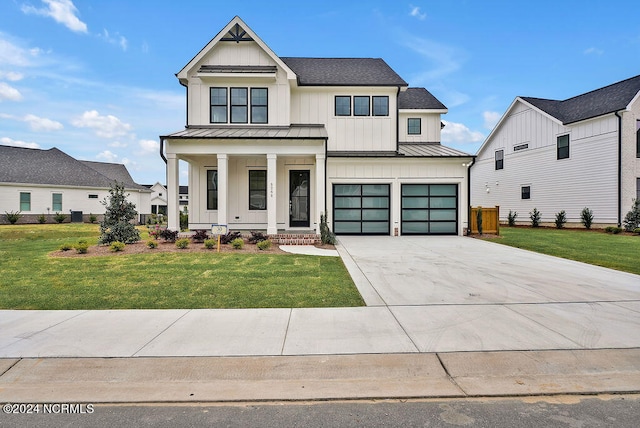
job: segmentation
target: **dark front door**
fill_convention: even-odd
[[[310,223],[309,219],[310,215],[310,174],[309,170],[290,170],[290,189],[289,212],[290,216],[289,223],[289,227],[309,227]]]

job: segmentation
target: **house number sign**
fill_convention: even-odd
[[[213,224],[212,223],[211,231],[212,235],[217,236],[217,252],[220,252],[220,236],[222,235],[226,235],[227,233],[227,225]]]

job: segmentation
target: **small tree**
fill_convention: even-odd
[[[135,205],[126,199],[128,195],[125,195],[124,184],[114,182],[109,191],[110,195],[101,202],[107,208],[103,219],[100,224],[100,229],[101,235],[98,242],[101,244],[110,244],[117,241],[127,244],[137,242],[140,238],[139,233],[132,222],[137,216]]]
[[[480,207],[478,207],[478,209],[476,213],[476,219],[478,231],[478,232],[481,236],[483,233],[483,219],[482,208]]]
[[[539,227],[541,218],[541,213],[534,207],[533,211],[529,213],[530,215],[531,224],[533,228]]]
[[[321,240],[322,244],[327,244],[336,245],[336,237],[334,233],[329,229],[327,222],[327,217],[325,214],[321,214],[321,225],[320,223]]]
[[[511,227],[515,226],[516,219],[518,215],[518,213],[517,212],[513,212],[510,210],[508,214],[508,225]]]
[[[591,229],[591,226],[594,218],[593,213],[593,211],[586,207],[581,211],[581,221],[583,225],[584,225],[586,229]]]
[[[640,226],[640,199],[634,199],[633,201],[632,208],[626,215],[623,223],[624,227],[627,232],[632,232]]]
[[[557,229],[559,229],[563,228],[566,222],[566,212],[563,210],[556,214],[555,219],[555,225]]]

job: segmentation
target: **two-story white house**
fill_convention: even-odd
[[[266,230],[268,234],[319,231],[320,213],[327,213],[331,229],[337,234],[462,234],[467,225],[468,189],[468,167],[474,156],[440,145],[441,115],[447,112],[446,107],[424,88],[412,88],[380,58],[328,58],[278,57],[239,17],[234,17],[176,76],[186,90],[187,122],[184,130],[160,137],[160,153],[167,163],[168,224],[171,229],[178,230],[178,160],[187,161],[189,166],[189,229],[208,229],[214,224],[226,224],[232,230]]]
[[[580,224],[580,214],[584,207],[593,210],[594,222],[599,225],[619,225],[631,207],[634,198],[640,198],[640,75],[566,100],[555,100],[526,97],[516,98],[478,151],[476,161],[471,169],[472,179],[471,203],[475,206],[500,206],[501,220],[506,221],[509,210],[518,212],[518,222],[529,222],[529,212],[536,208],[540,211],[544,222],[553,222],[557,213],[564,210],[570,223]]]

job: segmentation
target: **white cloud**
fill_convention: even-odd
[[[434,81],[439,80],[451,74],[460,69],[464,54],[457,48],[423,38],[407,35],[401,35],[402,39],[400,43],[416,53],[430,65],[430,69],[417,75],[412,83],[418,85],[430,84]]]
[[[463,124],[441,120],[445,126],[442,130],[442,143],[449,143],[470,144],[483,141],[485,137],[481,132],[475,131],[471,131],[468,127]]]
[[[142,154],[159,153],[159,143],[158,141],[150,140],[139,140],[139,145],[142,150]]]
[[[102,116],[95,110],[84,112],[82,116],[76,118],[71,121],[73,126],[81,128],[89,128],[94,130],[97,136],[104,138],[112,138],[121,137],[127,135],[132,128],[131,124],[124,123],[116,117],[112,115]]]
[[[124,52],[128,47],[128,40],[123,36],[118,33],[112,36],[108,30],[104,29],[102,34],[97,35],[106,41],[111,44],[120,46]]]
[[[0,144],[10,146],[29,148],[40,148],[39,144],[38,144],[34,142],[27,142],[16,140],[7,137],[4,137],[0,138]]]
[[[116,154],[108,150],[106,150],[96,155],[96,159],[112,163],[116,161],[118,157]]]
[[[22,98],[22,94],[16,89],[4,82],[0,82],[0,102],[3,100],[16,101],[20,101]]]
[[[6,35],[0,33],[0,63],[6,67],[7,65],[24,67],[31,64],[30,57],[35,56],[28,50],[23,48],[8,40]]]
[[[5,79],[9,81],[19,81],[23,79],[24,77],[25,76],[21,73],[15,72],[6,72],[0,71],[0,79]]]
[[[490,111],[487,111],[483,112],[484,123],[484,127],[487,129],[492,130],[501,118],[501,114],[497,112]]]
[[[585,55],[589,55],[591,54],[596,55],[600,55],[604,54],[604,51],[600,49],[594,47],[590,47],[583,52]]]
[[[426,13],[422,13],[419,7],[411,5],[410,6],[411,10],[410,12],[410,16],[414,17],[420,20],[425,20],[427,16]]]
[[[119,141],[114,141],[110,143],[109,142],[108,146],[114,148],[125,148],[129,145],[127,143],[123,143]]]
[[[22,5],[22,11],[27,14],[35,14],[53,18],[55,21],[64,25],[69,29],[75,32],[87,33],[87,25],[76,16],[78,12],[77,9],[71,0],[41,0],[49,7],[39,8],[28,5]]]
[[[60,130],[64,128],[62,123],[49,119],[39,117],[31,114],[27,114],[23,120],[29,124],[32,130],[37,131],[49,131]]]

